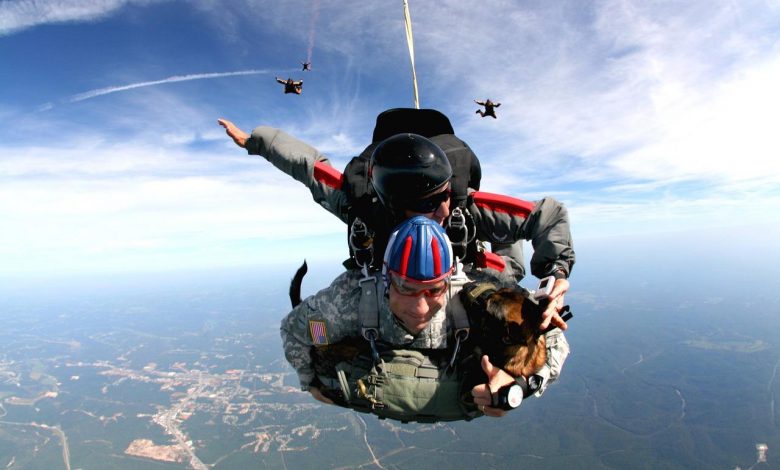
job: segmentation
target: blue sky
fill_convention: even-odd
[[[376,114],[390,107],[413,107],[410,64],[403,23],[402,2],[97,0],[91,1],[3,0],[0,4],[0,264],[0,275],[166,270],[277,263],[294,258],[333,260],[346,257],[343,225],[312,202],[307,190],[257,157],[249,157],[229,140],[215,121],[224,116],[246,130],[261,124],[279,127],[324,151],[340,169],[369,142]],[[576,247],[613,237],[626,241],[639,236],[678,248],[713,240],[749,244],[778,232],[780,207],[780,132],[780,3],[776,1],[685,1],[435,2],[410,0],[421,107],[438,109],[449,116],[457,133],[475,150],[483,165],[482,189],[530,199],[553,195],[570,208]],[[497,120],[477,117],[474,99],[501,101]],[[303,95],[284,95],[273,77],[305,79]],[[302,73],[300,63],[310,57],[313,71]]]

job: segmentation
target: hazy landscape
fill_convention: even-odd
[[[780,142],[775,122],[780,122],[780,2],[774,0],[646,2],[642,0],[326,2],[318,0],[0,0],[0,365],[0,470],[239,469],[369,468],[374,469],[780,469],[780,252],[776,238],[780,227]],[[216,121],[223,117],[247,132],[260,125],[282,130],[314,147],[340,170],[372,142],[377,115],[397,106],[439,110],[479,158],[482,176],[478,190],[534,201],[551,196],[567,206],[577,259],[566,298],[574,314],[566,334],[572,350],[559,382],[506,417],[436,425],[401,424],[321,404],[302,392],[282,353],[278,328],[289,307],[287,282],[304,257],[310,263],[303,293],[312,293],[335,277],[347,252],[344,224],[313,201],[309,191],[262,157],[246,154]],[[306,80],[301,94],[287,93],[276,79]],[[480,115],[485,98],[501,104],[494,118]]]
[[[721,283],[703,278],[680,286],[649,275],[621,285],[618,276],[583,265],[572,282],[578,289],[567,298],[575,313],[567,335],[573,349],[561,379],[542,398],[530,400],[506,418],[433,425],[402,424],[322,405],[296,390],[294,375],[283,359],[278,332],[279,319],[287,312],[287,277],[239,270],[60,281],[44,283],[5,283],[0,309],[0,468],[153,468],[428,468],[432,466],[500,468],[777,468],[780,433],[776,403],[780,349],[778,342],[777,289],[757,296],[720,295],[712,290]],[[324,284],[332,272],[314,272],[305,282],[309,291]],[[747,279],[729,281],[733,292],[746,292]]]

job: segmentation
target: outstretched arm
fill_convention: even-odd
[[[223,118],[217,121],[225,129],[227,134],[239,147],[246,149],[250,155],[260,155],[270,162],[276,167],[308,187],[315,201],[343,221],[347,221],[345,208],[348,202],[346,193],[342,190],[343,174],[331,166],[326,157],[310,146],[277,129],[262,126],[254,129],[251,135],[246,133],[229,120]]]
[[[286,84],[286,80],[283,80],[277,77],[275,77],[276,81],[281,84]]]
[[[246,148],[246,142],[250,135],[239,128],[232,122],[223,118],[220,119],[218,119],[218,123],[225,129],[227,134],[238,146],[242,148]]]

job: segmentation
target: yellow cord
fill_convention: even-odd
[[[407,41],[411,63],[414,97],[414,104],[416,109],[419,109],[419,99],[418,90],[415,67],[413,37],[411,20],[408,5],[408,0],[403,0],[404,8],[404,13]]]

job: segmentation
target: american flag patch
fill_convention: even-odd
[[[309,327],[313,345],[327,345],[328,341],[326,331],[325,322],[321,321],[309,320]]]

